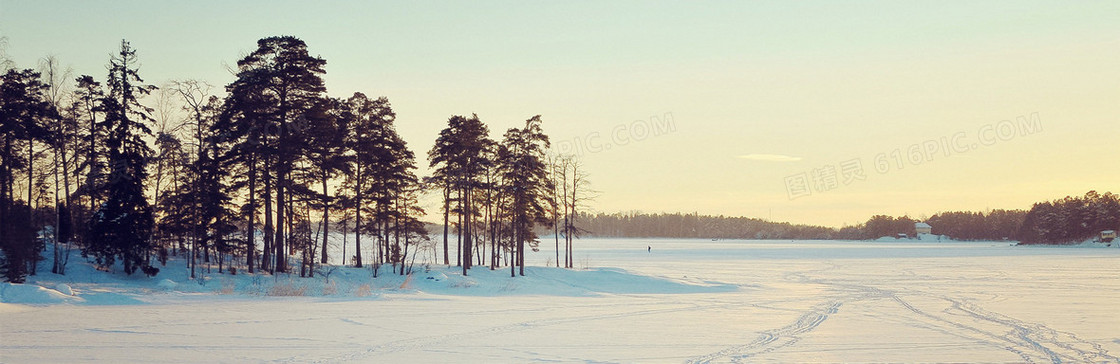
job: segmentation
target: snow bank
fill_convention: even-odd
[[[6,303],[27,304],[37,305],[67,303],[80,303],[85,301],[84,299],[63,293],[57,290],[45,288],[34,284],[24,284],[2,283],[0,286],[0,302]]]
[[[165,291],[169,291],[175,289],[178,285],[177,283],[169,279],[163,279],[157,284],[157,288],[158,288]]]
[[[55,286],[55,290],[65,295],[69,296],[73,296],[74,294],[72,288],[68,285],[64,283],[59,283],[59,284]]]
[[[1029,247],[1054,248],[1093,248],[1097,249],[1102,248],[1120,248],[1120,240],[1115,240],[1111,242],[1103,242],[1092,239],[1088,239],[1084,241],[1065,244],[1016,244],[1016,246]]]
[[[420,275],[404,287],[431,294],[484,296],[515,295],[591,296],[609,294],[679,294],[727,292],[737,290],[737,286],[713,282],[688,282],[637,274],[622,269],[608,268],[599,268],[584,270],[574,270],[546,267],[526,267],[524,276],[510,277],[510,270],[506,268],[492,271],[484,267],[472,269],[465,277],[459,271],[442,267]]]
[[[401,295],[496,296],[527,295],[575,297],[626,294],[678,294],[727,292],[737,290],[738,286],[706,281],[689,281],[644,275],[622,269],[604,268],[577,270],[548,267],[526,267],[525,276],[511,277],[509,267],[493,270],[478,265],[464,276],[460,267],[416,265],[411,276],[402,276],[389,265],[381,265],[376,278],[370,267],[361,268],[329,266],[318,269],[314,278],[287,274],[232,274],[207,271],[203,265],[196,269],[196,278],[190,278],[190,272],[184,259],[171,259],[157,277],[122,274],[119,269],[99,270],[76,254],[75,250],[65,275],[44,272],[28,278],[27,284],[5,284],[0,292],[0,303],[43,305],[67,303],[89,305],[119,305],[175,303],[186,300],[209,299],[220,296],[260,299],[267,297],[317,297],[329,299],[378,299],[386,294]]]

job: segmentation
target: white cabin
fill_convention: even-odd
[[[923,222],[918,222],[916,223],[915,224],[915,231],[917,235],[927,234],[931,234],[932,233],[932,229],[931,225],[928,224]]]

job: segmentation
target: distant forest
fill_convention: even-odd
[[[1120,197],[1110,192],[1099,194],[1094,190],[1081,197],[1067,197],[1052,201],[1036,203],[1024,218],[1018,239],[1025,244],[1063,244],[1076,243],[1095,238],[1104,230],[1117,230],[1120,226]]]
[[[884,215],[877,215],[858,225],[839,228],[768,221],[756,218],[674,213],[655,214],[636,212],[606,214],[602,213],[581,215],[579,225],[587,230],[589,235],[599,237],[643,237],[723,239],[810,239],[865,240],[901,234],[916,236],[915,223],[923,221],[907,216],[895,217]],[[1067,197],[1057,200],[1037,203],[1029,210],[994,210],[987,212],[952,211],[934,214],[924,221],[932,226],[932,234],[947,236],[955,240],[1016,240],[1026,244],[1065,244],[1081,242],[1098,237],[1101,231],[1120,229],[1120,196],[1107,192],[1103,194],[1091,191],[1082,197]]]
[[[600,237],[651,237],[725,239],[786,239],[865,240],[901,234],[916,236],[915,223],[922,221],[907,216],[895,217],[877,214],[862,224],[837,228],[769,221],[757,218],[716,216],[693,214],[651,214],[632,212],[581,216],[590,235]],[[934,234],[946,235],[958,240],[997,240],[1014,238],[1027,211],[1018,210],[995,210],[988,213],[972,212],[945,212],[936,214],[924,221],[934,226]]]

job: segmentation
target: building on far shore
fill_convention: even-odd
[[[928,224],[923,222],[918,222],[916,223],[915,224],[915,231],[917,235],[927,234],[931,234],[932,233],[932,229],[931,225]]]

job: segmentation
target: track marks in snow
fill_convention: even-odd
[[[792,323],[782,327],[761,332],[758,338],[745,345],[730,347],[720,351],[702,356],[689,359],[687,363],[707,363],[717,359],[728,358],[735,362],[792,345],[801,340],[800,336],[814,330],[827,320],[830,316],[839,312],[839,308],[843,305],[845,301],[839,300],[816,306],[801,315]]]
[[[1041,356],[1043,360],[1053,363],[1074,362],[1120,362],[1120,357],[1110,354],[1102,345],[1084,340],[1071,333],[1058,331],[1041,324],[1026,322],[997,313],[988,311],[976,305],[959,300],[944,298],[952,304],[948,312],[962,314],[974,320],[996,325],[1008,330],[999,337],[1013,344],[1019,349],[1027,349],[1035,353],[1034,357]],[[1027,361],[1035,362],[1033,357]]]
[[[963,299],[935,295],[917,291],[907,291],[906,295],[929,298],[943,302],[948,306],[938,312],[926,311],[905,300],[897,292],[845,281],[814,279],[809,276],[827,272],[837,266],[806,272],[788,272],[783,277],[785,281],[824,286],[836,292],[844,292],[848,294],[805,311],[793,322],[783,327],[762,331],[756,339],[744,345],[732,346],[716,352],[688,359],[687,363],[740,362],[796,344],[806,335],[824,323],[829,317],[838,313],[841,306],[861,301],[886,299],[894,302],[904,309],[904,318],[914,320],[911,325],[934,330],[938,332],[980,342],[1015,354],[1024,362],[1033,363],[1098,362],[1120,362],[1120,357],[1112,354],[1100,344],[1082,339],[1072,333],[1059,331],[1038,323],[1028,322],[987,310]]]
[[[1058,331],[1041,324],[1027,322],[986,310],[977,305],[949,297],[938,297],[950,305],[939,314],[933,314],[917,308],[897,295],[892,295],[891,299],[921,320],[940,326],[948,326],[942,332],[980,341],[1016,354],[1025,362],[1033,363],[1040,362],[1060,363],[1067,362],[1120,362],[1120,357],[1111,354],[1100,344],[1084,340],[1071,333]]]

